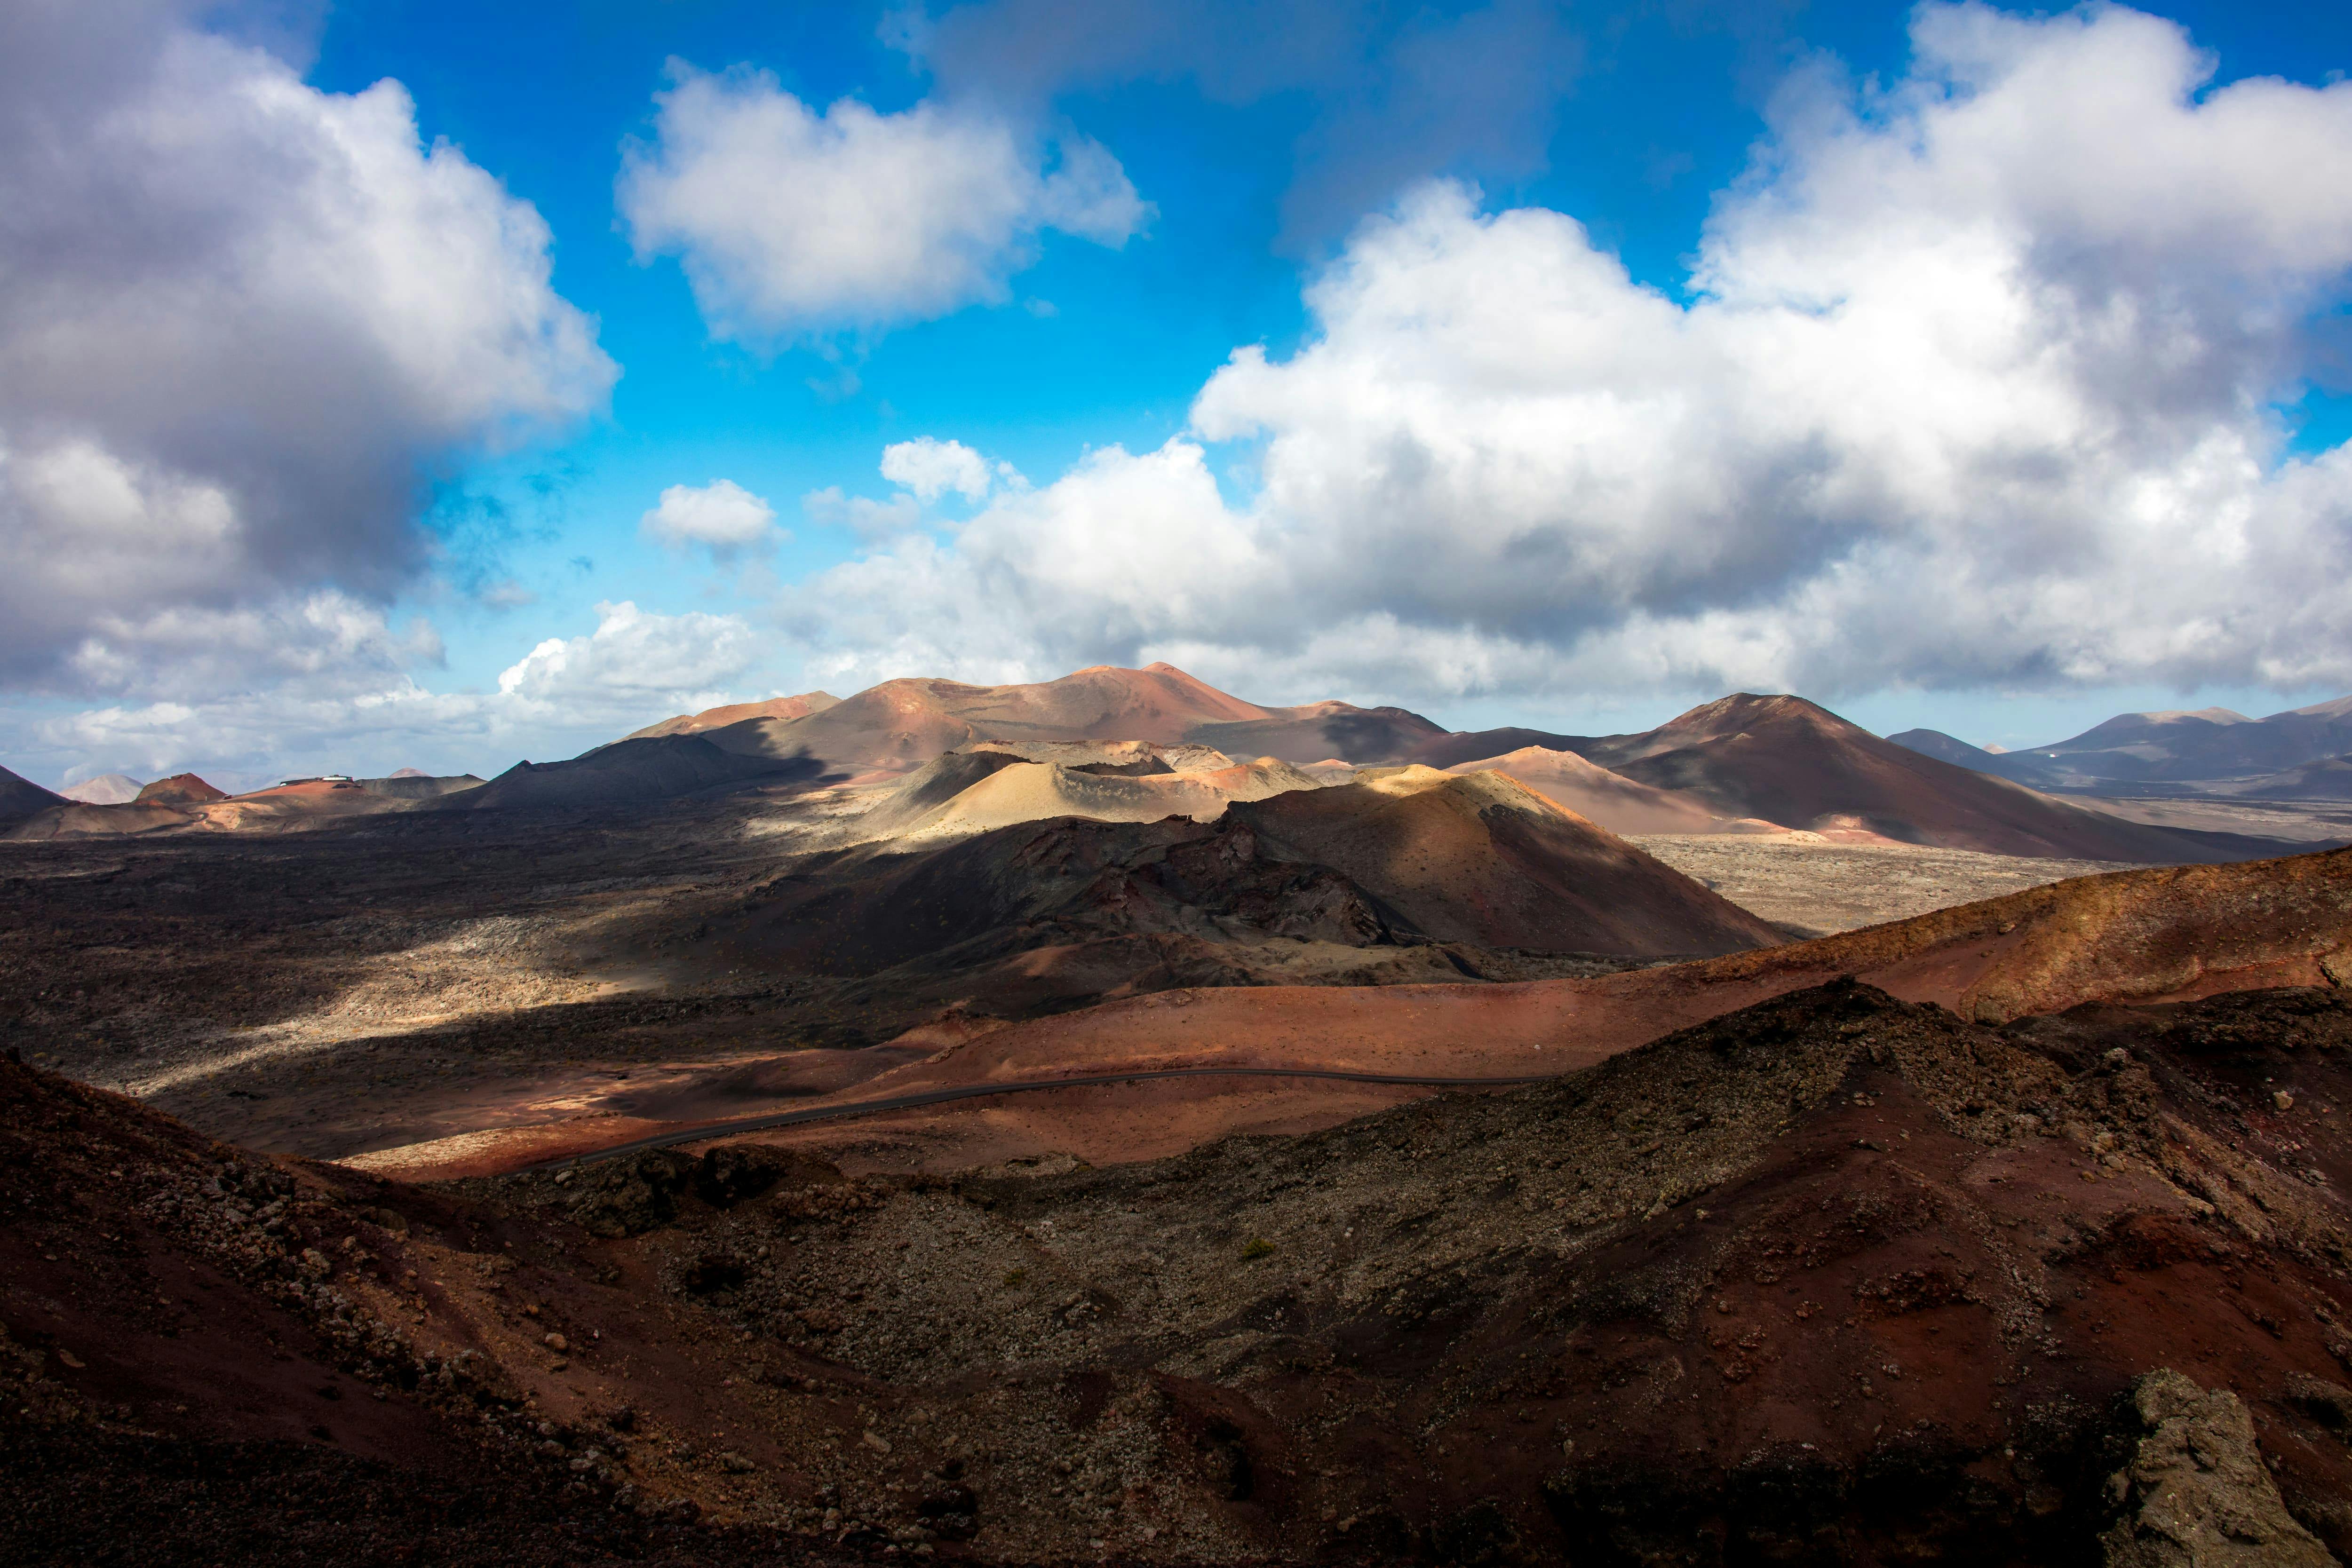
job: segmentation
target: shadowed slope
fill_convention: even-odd
[[[1486,946],[1638,956],[1722,952],[1778,943],[1780,934],[1664,863],[1507,777],[1490,772],[1458,778],[1417,767],[1369,781],[1276,797],[1230,812],[1302,859],[1333,866],[1381,897],[1424,930]]]
[[[0,823],[14,822],[69,803],[66,799],[29,781],[4,768],[0,768]]]
[[[1757,817],[1791,828],[1867,831],[1895,841],[1992,852],[2151,863],[2243,859],[2276,851],[2267,841],[2147,827],[2037,793],[2016,784],[1940,761],[1875,737],[1800,697],[1741,695],[1699,706],[1652,732],[1586,741],[1577,747],[1588,759],[1640,782],[1696,797],[1728,817]]]
[[[755,782],[813,781],[821,771],[814,762],[746,756],[725,750],[701,736],[674,735],[618,742],[567,761],[537,765],[524,761],[484,785],[440,797],[431,804],[446,810],[490,810],[514,807],[590,808],[628,805]]]

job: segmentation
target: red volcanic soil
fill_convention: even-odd
[[[193,773],[184,773],[151,782],[140,790],[135,801],[139,804],[199,804],[227,799],[226,794]]]
[[[1735,826],[1705,800],[1647,785],[1612,772],[1573,752],[1528,746],[1506,754],[1456,764],[1444,770],[1460,776],[1485,770],[1502,773],[1616,834],[1701,834],[1723,832]],[[1745,821],[1739,826],[1760,830],[1770,824]]]
[[[1636,781],[1696,798],[1727,817],[1755,817],[1792,828],[1860,829],[1896,841],[1996,853],[2158,863],[2251,858],[2278,848],[2263,841],[2146,827],[1924,756],[1879,738],[1801,698],[1740,694],[1693,709],[1654,731],[1579,743],[1577,749],[1591,760]]]
[[[2318,1567],[2352,1547],[2351,1007],[2333,990],[2275,990],[1981,1024],[1843,981],[1766,1001],[1517,1093],[1425,1100],[1298,1137],[1229,1139],[1177,1159],[1096,1170],[1066,1158],[932,1178],[866,1179],[769,1145],[651,1154],[562,1173],[426,1189],[215,1146],[129,1103],[0,1063],[0,1151],[13,1183],[0,1221],[2,1540],[19,1561],[743,1563],[830,1552],[992,1562],[2084,1563],[2219,1519],[2245,1562]]]
[[[1223,693],[1166,664],[1137,670],[1098,665],[1040,684],[982,686],[932,678],[888,681],[802,718],[782,719],[755,715],[729,721],[726,709],[692,716],[694,727],[727,749],[778,757],[807,756],[855,774],[907,771],[947,752],[986,741],[1136,741],[1207,745],[1235,756],[1268,755],[1295,762],[1338,755],[1383,760],[1444,731],[1429,721],[1398,709],[1360,709],[1335,702],[1289,708],[1262,706]]]
[[[1524,785],[1495,772],[1452,778],[1425,769],[1412,769],[1377,781],[1290,792],[1227,810],[1305,859],[1333,867],[1405,913],[1421,929],[1486,946],[1639,956],[1723,952],[1778,944],[1780,933],[1685,875]]]
[[[633,733],[623,739],[646,738],[678,734],[689,734],[763,719],[783,721],[802,718],[836,705],[839,699],[821,691],[795,695],[781,696],[760,702],[729,705],[689,715],[679,715]]]
[[[366,793],[359,783],[351,779],[336,780],[315,779],[294,783],[283,784],[234,797],[240,800],[314,801],[331,800],[339,794],[364,797]]]
[[[27,1069],[0,1058],[0,1163],[8,1200],[0,1211],[0,1556],[12,1563],[311,1563],[554,1566],[587,1560],[810,1562],[824,1552],[777,1552],[773,1534],[686,1529],[687,1511],[663,1511],[576,1470],[540,1431],[571,1433],[585,1416],[594,1385],[545,1377],[544,1322],[502,1291],[530,1236],[437,1197],[331,1166],[276,1161],[217,1144],[132,1103]],[[616,1321],[608,1354],[638,1354],[656,1382],[681,1370],[679,1347],[638,1347]],[[639,1400],[648,1414],[701,1416],[689,1399]],[[519,1385],[509,1360],[557,1386]]]
[[[1171,990],[997,1028],[862,1083],[838,1099],[861,1102],[949,1086],[1167,1068],[1309,1066],[1379,1073],[1475,1077],[1568,1071],[1594,1064],[1675,1030],[1843,976],[1856,976],[1900,998],[1992,1022],[2095,1002],[2165,1002],[2254,988],[2352,986],[2352,850],[2261,862],[2131,871],[2062,883],[1832,937],[1592,978],[1476,986],[1268,987]],[[1089,1089],[1001,1103],[974,1101],[791,1133],[792,1143],[835,1148],[877,1138],[931,1168],[952,1168],[975,1155],[1065,1151],[1098,1164],[1175,1154],[1240,1128],[1326,1126],[1364,1108],[1363,1089],[1245,1080],[1198,1080],[1128,1090]]]

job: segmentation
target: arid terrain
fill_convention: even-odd
[[[951,1557],[981,1562],[2311,1563],[2352,1550],[2352,852],[2309,831],[2123,816],[1905,752],[1793,700],[1730,699],[1643,738],[1447,734],[1399,710],[1255,708],[1160,667],[1006,689],[918,682],[678,716],[575,758],[478,779],[310,779],[237,798],[176,777],[114,802],[19,797],[0,870],[0,1153],[13,1175],[0,1230],[7,1490],[0,1538],[28,1560],[738,1563]]]

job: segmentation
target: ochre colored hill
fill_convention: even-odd
[[[1507,754],[1453,765],[1444,770],[1457,775],[1490,771],[1507,775],[1560,805],[1618,834],[1704,834],[1769,830],[1774,824],[1723,817],[1704,801],[1617,775],[1572,752],[1531,746]]]
[[[1423,930],[1488,946],[1641,956],[1717,953],[1779,943],[1780,936],[1765,923],[1585,819],[1500,773],[1453,776],[1418,766],[1368,781],[1276,796],[1230,813],[1301,860],[1331,866],[1378,894]]]
[[[1046,683],[986,686],[934,679],[889,680],[803,718],[726,717],[733,709],[691,716],[696,727],[726,749],[780,758],[806,757],[854,776],[906,772],[948,751],[987,742],[1133,741],[1211,747],[1234,756],[1267,755],[1296,763],[1333,756],[1384,761],[1444,731],[1431,722],[1400,709],[1362,709],[1334,702],[1291,708],[1261,706],[1219,691],[1169,664],[1156,664],[1139,670],[1097,665]]]
[[[822,691],[777,697],[760,702],[729,705],[688,715],[679,715],[632,733],[624,739],[649,738],[679,734],[691,734],[761,719],[782,721],[802,718],[836,705],[840,699]]]
[[[1895,841],[1995,853],[2154,863],[2253,858],[2279,848],[2269,841],[2144,826],[1933,758],[1880,738],[1799,697],[1741,695],[1701,706],[1651,732],[1580,742],[1575,748],[1588,759],[1638,782],[1695,798],[1726,817],[1759,818],[1793,829],[1872,832]]]
[[[833,853],[806,856],[727,912],[647,938],[652,947],[698,967],[874,977],[872,1016],[905,1015],[910,996],[1003,1017],[1060,1009],[1099,997],[1202,985],[1278,986],[1318,972],[1369,983],[1480,974],[1496,955],[1582,955],[1636,960],[1736,950],[1779,940],[1772,928],[1649,856],[1498,774],[1460,779],[1425,769],[1373,783],[1208,803],[1199,821],[1160,809],[1125,820],[1087,820],[1068,813],[971,833],[970,825],[1008,797],[1028,812],[1039,789],[1075,798],[1094,788],[1117,795],[1199,781],[1201,775],[1094,776],[978,753],[955,753],[910,777],[896,809],[920,829]],[[1285,765],[1260,763],[1228,772],[1262,778]],[[950,812],[965,813],[955,833],[935,831]]]
[[[134,800],[142,804],[194,805],[228,799],[227,794],[193,773],[183,773],[152,782],[141,789]]]

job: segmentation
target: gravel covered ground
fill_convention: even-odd
[[[2108,862],[2006,856],[1913,845],[1853,845],[1769,835],[1650,835],[1632,840],[1652,854],[1793,936],[1808,938],[1897,920],[2044,883],[2122,869]]]
[[[1778,998],[1525,1092],[1426,1100],[1301,1138],[1229,1138],[1181,1158],[1093,1171],[1063,1158],[933,1177],[852,1177],[806,1155],[742,1144],[428,1188],[237,1154],[120,1100],[0,1065],[0,1321],[6,1332],[1,1443],[37,1478],[0,1502],[0,1542],[56,1542],[73,1519],[96,1559],[383,1561],[430,1519],[435,1561],[731,1561],[819,1552],[1049,1562],[1885,1560],[2079,1563],[2180,1522],[2165,1444],[2243,1439],[2217,1515],[2268,1530],[2273,1562],[2352,1548],[2352,1007],[2334,992],[2275,991],[1982,1027],[1843,983]]]

